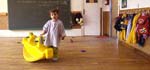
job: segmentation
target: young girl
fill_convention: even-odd
[[[64,26],[61,20],[59,20],[59,14],[58,16],[59,12],[57,9],[54,9],[49,12],[51,20],[48,20],[43,27],[43,30],[41,34],[39,35],[41,36],[45,34],[46,38],[45,36],[45,40],[44,44],[45,46],[53,48],[54,52],[53,51],[54,54],[53,61],[57,61],[58,59],[58,48],[61,38],[63,40],[66,35],[65,33]]]

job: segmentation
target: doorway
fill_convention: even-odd
[[[87,35],[100,35],[100,9],[98,3],[99,5],[98,0],[84,0],[84,10],[83,15],[84,13],[83,17],[84,15],[84,34]]]

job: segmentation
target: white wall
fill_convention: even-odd
[[[150,0],[127,0],[127,8],[122,8],[121,5],[122,7],[121,0],[119,0],[120,2],[120,10],[132,9],[139,8],[150,7]]]
[[[0,0],[0,12],[6,12],[7,14],[8,10],[6,9],[8,9],[7,6],[8,8],[7,1],[8,0]]]
[[[102,1],[101,4],[103,8],[103,11],[110,11],[110,3],[109,5],[105,5],[105,0],[100,0]]]
[[[71,0],[71,11],[82,11],[83,9],[83,0]]]
[[[139,8],[148,7],[150,7],[150,0],[139,0]]]
[[[71,0],[71,11],[83,11],[83,1],[85,0]],[[99,7],[102,7],[103,5],[102,0],[98,0]]]
[[[99,7],[102,8],[103,4],[102,0],[97,0],[99,1],[98,4],[99,2]]]

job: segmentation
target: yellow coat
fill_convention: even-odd
[[[135,44],[137,42],[136,35],[136,24],[138,20],[138,18],[139,18],[141,14],[139,13],[136,15],[135,15],[134,19],[133,19],[131,31],[126,41],[126,43]]]
[[[125,29],[119,32],[119,40],[125,40],[126,38],[126,30]],[[124,20],[123,23],[124,24],[128,25],[126,24],[128,24],[128,20]],[[124,13],[122,18],[126,17],[126,13],[125,15]]]

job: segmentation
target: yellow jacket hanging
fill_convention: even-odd
[[[142,13],[137,13],[139,14],[135,15],[134,19],[133,19],[131,31],[126,41],[126,43],[135,44],[137,42],[136,37],[136,25],[137,21],[141,14]]]
[[[123,30],[119,32],[119,40],[125,40],[126,38],[126,30],[124,28]],[[123,24],[127,25],[128,24],[128,20],[126,19],[120,23]],[[126,18],[128,16],[125,14],[123,14],[122,18]]]

